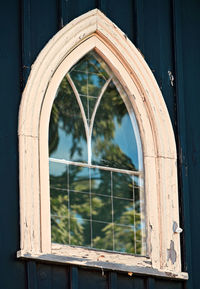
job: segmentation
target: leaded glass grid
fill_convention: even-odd
[[[142,147],[136,119],[127,94],[108,66],[95,51],[91,51],[72,67],[63,79],[57,91],[51,114],[49,134],[51,217],[52,242],[127,253],[142,255],[146,253],[145,221],[144,210],[144,192]]]

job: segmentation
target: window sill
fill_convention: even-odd
[[[23,250],[17,252],[17,258],[26,259],[31,259],[49,262],[64,264],[70,264],[89,267],[96,268],[111,270],[115,270],[123,272],[127,272],[135,274],[149,275],[157,277],[175,279],[188,280],[188,273],[184,272],[177,272],[164,270],[160,270],[151,266],[151,260],[147,257],[132,256],[127,254],[101,251],[84,248],[54,244],[52,244],[52,253],[50,254],[27,252],[21,251]]]

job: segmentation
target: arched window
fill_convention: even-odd
[[[178,198],[176,156],[176,147],[173,131],[167,109],[157,83],[143,57],[123,33],[104,15],[96,8],[74,20],[55,35],[41,52],[32,68],[21,102],[19,118],[20,200],[21,249],[17,256],[24,258],[31,258],[132,272],[176,278],[187,278],[187,274],[181,271]]]
[[[146,254],[145,224],[144,203],[143,159],[142,148],[139,131],[134,112],[127,94],[108,66],[93,49],[77,62],[64,77],[58,88],[52,109],[50,121],[49,136],[51,209],[51,234],[52,242],[81,246],[142,255]]]

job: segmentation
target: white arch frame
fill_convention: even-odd
[[[21,249],[18,253],[18,257],[29,258],[36,258],[60,262],[122,270],[174,278],[182,278],[187,279],[187,274],[181,271],[180,237],[176,230],[179,226],[179,214],[177,176],[177,160],[175,140],[171,123],[165,103],[160,90],[152,73],[141,54],[121,30],[114,25],[103,13],[96,9],[77,18],[67,25],[53,37],[41,52],[32,67],[30,75],[22,97],[19,115],[19,130],[20,190],[20,216],[21,238]],[[53,101],[60,82],[68,70],[91,49],[95,49],[99,54],[109,65],[128,93],[131,102],[138,122],[143,146],[145,174],[146,218],[148,237],[148,257],[138,257],[121,254],[104,252],[104,256],[101,260],[102,252],[68,246],[51,244],[49,181],[48,158],[48,122]]]

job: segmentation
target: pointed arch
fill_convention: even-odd
[[[48,124],[50,113],[56,90],[67,71],[81,58],[88,52],[93,49],[100,55],[111,68],[116,76],[120,81],[127,93],[137,118],[144,151],[146,212],[146,217],[148,237],[148,258],[129,256],[124,262],[128,265],[119,269],[156,275],[156,274],[167,277],[169,271],[175,273],[174,278],[188,278],[181,272],[180,239],[174,228],[179,226],[179,219],[176,156],[176,149],[175,140],[171,123],[163,97],[154,77],[144,58],[123,32],[102,13],[96,9],[77,18],[67,25],[53,37],[40,53],[32,67],[30,75],[23,93],[20,107],[18,132],[19,136],[20,171],[20,215],[21,237],[21,250],[18,256],[38,256],[43,259],[57,256],[63,252],[74,255],[74,250],[71,254],[63,248],[59,248],[51,245],[50,228],[50,209],[48,165]],[[110,263],[117,261],[107,255],[108,261],[104,266],[111,269]],[[77,259],[74,263],[84,264]],[[92,266],[102,266],[94,262]],[[175,258],[170,257],[172,250]],[[145,262],[150,259],[149,265]],[[73,262],[70,260],[62,262]]]

